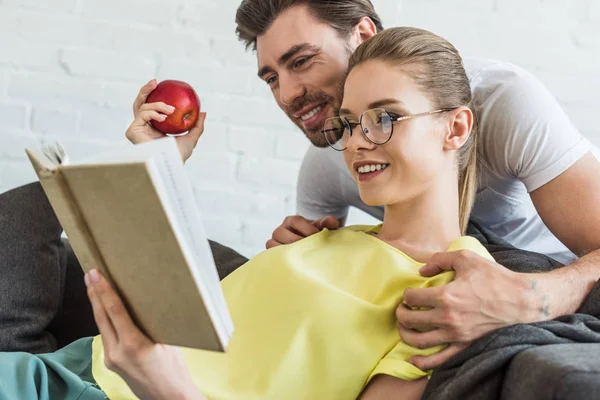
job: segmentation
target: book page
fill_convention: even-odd
[[[167,205],[166,210],[169,217],[173,224],[175,233],[184,244],[183,249],[192,269],[202,293],[208,293],[210,298],[205,300],[209,303],[208,309],[217,311],[213,318],[220,319],[221,324],[217,324],[220,333],[227,343],[231,337],[234,328],[220,284],[220,280],[202,223],[200,213],[195,203],[193,191],[189,181],[178,149],[174,139],[169,138],[168,140],[161,140],[160,153],[153,156],[148,166],[162,201]]]

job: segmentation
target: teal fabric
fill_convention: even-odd
[[[61,400],[105,400],[106,396],[96,385],[92,373],[92,338],[83,338],[55,352],[36,355],[22,352],[0,353],[0,400],[20,399]]]

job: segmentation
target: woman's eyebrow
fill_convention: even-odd
[[[369,109],[376,108],[380,108],[384,106],[391,105],[395,105],[404,106],[403,102],[399,100],[391,98],[385,98],[387,99],[383,99],[370,103],[368,106]]]
[[[367,109],[381,108],[384,106],[390,105],[405,106],[405,104],[401,101],[396,99],[390,98],[386,98],[388,99],[383,99],[370,103],[367,107]],[[349,109],[341,108],[338,113],[340,116],[343,115],[353,115],[353,114]]]

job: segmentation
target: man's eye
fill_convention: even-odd
[[[312,57],[313,56],[309,56],[301,58],[294,62],[293,67],[295,68],[299,68],[306,64]]]
[[[274,76],[272,76],[267,78],[266,77],[265,81],[267,84],[271,86],[272,85],[276,82],[277,78]]]

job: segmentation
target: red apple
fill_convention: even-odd
[[[171,106],[175,107],[175,111],[171,114],[162,122],[152,120],[151,123],[154,128],[163,133],[168,134],[180,134],[188,131],[195,125],[200,113],[200,101],[194,89],[188,84],[184,82],[175,80],[164,80],[158,84],[156,88],[148,95],[146,103],[163,102]]]

